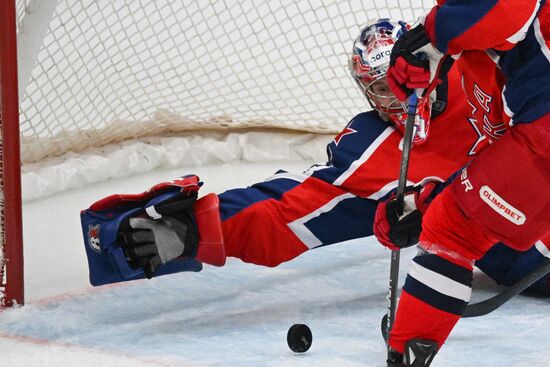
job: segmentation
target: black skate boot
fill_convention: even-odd
[[[406,344],[405,355],[402,354],[396,351],[390,350],[388,354],[387,367],[429,367],[439,347],[436,342],[429,340],[417,339],[413,339]]]
[[[387,363],[387,367],[406,367],[403,363],[403,354],[400,353],[390,348],[388,355]]]

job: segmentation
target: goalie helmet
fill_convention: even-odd
[[[404,22],[394,22],[387,19],[380,19],[370,23],[361,30],[359,37],[355,40],[349,64],[351,74],[373,109],[377,111],[384,120],[389,121],[403,134],[407,117],[407,106],[395,97],[388,85],[386,75],[389,66],[392,47],[400,36],[411,27]],[[426,141],[428,136],[431,110],[430,97],[419,98],[413,143],[420,144]]]

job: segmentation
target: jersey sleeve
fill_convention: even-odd
[[[441,52],[454,55],[466,50],[482,50],[492,48],[500,50],[508,50],[524,38],[530,25],[534,19],[540,6],[539,0],[448,0],[446,1],[439,1],[439,5],[434,7],[426,17],[424,25],[433,43]]]

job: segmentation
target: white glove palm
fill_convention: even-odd
[[[151,230],[153,238],[151,242],[147,241],[149,245],[154,245],[157,253],[160,259],[163,264],[181,255],[185,248],[184,238],[187,231],[187,226],[173,218],[169,220],[152,220],[145,218],[130,218],[129,222],[130,226],[134,229]],[[150,236],[148,239],[151,240]]]
[[[130,228],[124,232],[124,245],[128,259],[133,266],[143,268],[147,277],[151,277],[158,267],[180,256],[182,256],[187,247],[193,247],[186,243],[186,238],[188,230],[188,225],[170,216],[165,216],[161,219],[153,220],[148,218],[136,217],[130,218],[128,223]]]

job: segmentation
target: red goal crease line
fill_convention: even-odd
[[[42,338],[18,335],[0,331],[0,339],[7,339],[15,342],[29,344],[36,346],[44,346],[65,349],[76,352],[94,353],[127,359],[129,361],[134,361],[149,364],[152,366],[171,367],[206,367],[209,365],[187,362],[163,361],[155,360],[145,357],[137,357],[126,353],[109,350],[97,347],[86,347],[79,345],[63,342],[54,341]],[[58,351],[54,352],[58,355]]]

